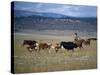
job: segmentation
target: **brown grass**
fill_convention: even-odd
[[[14,69],[15,73],[21,73],[36,72],[43,72],[54,71],[73,70],[88,69],[92,69],[97,68],[97,41],[91,41],[91,45],[89,46],[84,46],[84,49],[81,49],[81,50],[78,48],[75,49],[74,52],[65,50],[63,49],[59,50],[57,54],[54,49],[50,49],[50,54],[48,50],[41,50],[40,52],[36,52],[34,51],[31,53],[26,49],[27,48],[22,46],[22,41],[23,43],[24,38],[17,37],[16,39],[15,37],[14,56]],[[51,43],[56,44],[54,43],[59,42],[59,40],[53,40],[53,42]],[[46,42],[49,40],[44,40],[42,41]],[[38,38],[37,41],[39,41]]]

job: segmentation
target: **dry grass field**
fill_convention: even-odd
[[[23,40],[26,39],[25,37],[16,36],[14,42],[15,40],[14,45],[14,72],[17,73],[21,73],[36,72],[41,72],[56,71],[60,71],[73,70],[88,69],[93,69],[97,68],[97,41],[91,41],[91,45],[89,46],[83,46],[84,48],[80,50],[79,48],[75,48],[74,52],[72,51],[68,51],[64,49],[60,49],[57,54],[54,49],[46,50],[42,50],[39,52],[34,51],[30,53],[27,49],[25,49],[27,48],[22,46]],[[58,40],[54,40],[53,39],[52,44],[55,44],[57,42],[61,42]],[[49,41],[49,37],[48,39],[42,41],[44,42],[48,42]],[[31,38],[31,40],[35,40],[39,41],[39,39],[33,39]],[[30,38],[26,38],[28,39],[30,39]]]

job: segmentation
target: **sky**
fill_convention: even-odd
[[[26,2],[15,2],[14,5],[14,7],[15,5],[14,10],[21,10],[34,12],[38,12],[49,13],[47,12],[51,13],[64,14],[62,15],[77,17],[97,17],[97,7],[95,6],[90,6],[76,5],[61,4],[57,4],[45,3],[40,3]]]

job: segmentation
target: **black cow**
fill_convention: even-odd
[[[36,44],[36,41],[34,40],[24,40],[23,43],[23,47],[25,45],[29,45],[30,46]]]
[[[60,44],[60,47],[64,46],[62,47],[68,50],[72,50],[73,52],[74,48],[77,48],[78,47],[77,44],[76,44],[72,42],[66,42],[62,41]]]

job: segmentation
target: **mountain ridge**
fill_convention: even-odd
[[[18,17],[23,17],[34,16],[34,15],[43,17],[54,18],[66,18],[64,19],[69,18],[77,18],[75,19],[84,18],[97,18],[95,17],[75,17],[62,14],[55,13],[45,12],[35,12],[31,11],[19,10],[14,10],[14,14],[16,14],[13,16]]]

